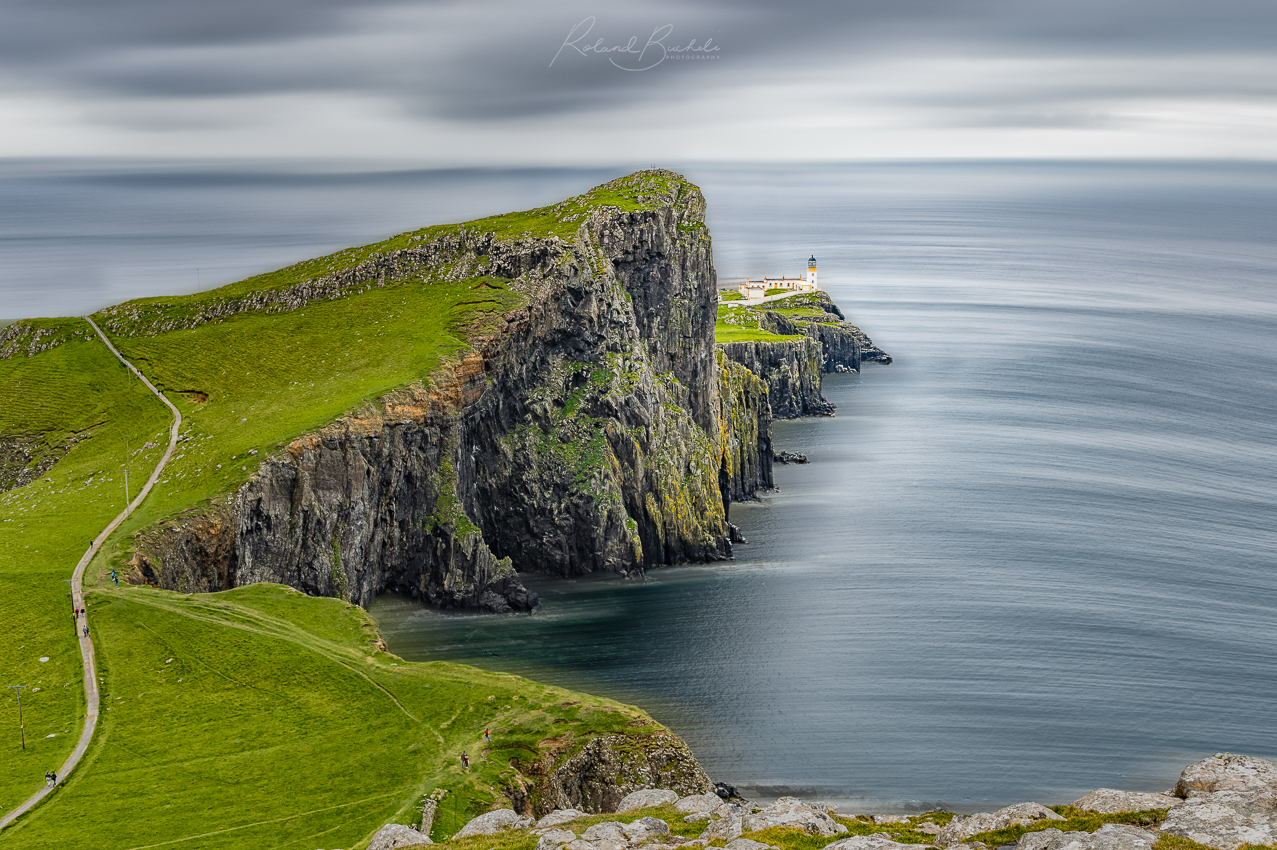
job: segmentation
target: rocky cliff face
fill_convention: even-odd
[[[744,366],[730,359],[720,348],[716,355],[720,370],[718,395],[720,435],[720,487],[723,491],[725,504],[753,499],[760,490],[770,489],[774,486],[772,477],[771,410],[769,402],[769,385]]]
[[[635,790],[650,788],[671,789],[682,795],[712,793],[714,786],[685,743],[676,736],[666,733],[651,734],[619,734],[591,739],[575,753],[556,753],[534,763],[515,762],[513,766],[519,771],[518,781],[505,791],[515,810],[539,817],[557,809],[574,809],[587,812],[613,812],[624,797]]]
[[[807,415],[832,415],[836,408],[821,395],[822,374],[837,372],[859,372],[862,362],[890,363],[892,358],[880,349],[857,327],[846,321],[842,313],[825,292],[817,291],[770,302],[750,310],[760,330],[783,336],[803,336],[807,339],[721,343],[719,347],[729,360],[744,366],[767,383],[772,417],[789,419]]]
[[[537,601],[520,584],[515,569],[574,575],[600,570],[625,574],[666,563],[713,560],[730,556],[725,501],[770,485],[770,446],[760,385],[717,359],[713,345],[715,280],[701,194],[670,172],[642,172],[601,188],[636,199],[635,209],[600,205],[582,219],[573,240],[526,235],[513,240],[463,228],[391,257],[371,257],[350,280],[305,282],[267,299],[266,312],[295,308],[316,292],[370,285],[433,266],[511,277],[510,289],[528,293],[525,305],[469,339],[473,348],[423,382],[296,440],[265,462],[233,496],[148,529],[136,537],[134,564],[145,579],[179,591],[215,590],[260,581],[276,581],[316,595],[335,595],[363,605],[387,587],[408,591],[433,604],[527,610]],[[120,332],[156,324],[151,316],[119,314]],[[254,302],[242,297],[218,309],[249,310]],[[726,400],[717,392],[722,373],[732,385]]]
[[[791,419],[806,415],[831,415],[835,407],[825,400],[820,392],[823,358],[820,343],[812,338],[803,338],[798,340],[758,341],[725,343],[718,345],[728,359],[744,367],[767,384],[771,415],[779,419]]]

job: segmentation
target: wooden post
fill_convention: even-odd
[[[25,752],[25,732],[23,720],[21,698],[21,690],[28,685],[11,685],[7,687],[16,691],[17,697],[22,748]]]

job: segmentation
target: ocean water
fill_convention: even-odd
[[[1277,756],[1277,173],[1269,165],[998,163],[763,167],[690,165],[680,169],[705,189],[720,276],[795,273],[814,252],[825,288],[896,362],[824,382],[838,416],[776,424],[776,447],[806,452],[812,464],[777,468],[778,492],[731,510],[749,540],[730,563],[653,570],[645,580],[528,578],[546,604],[535,617],[437,613],[389,596],[373,606],[391,648],[408,659],[454,659],[636,702],[689,741],[710,774],[760,797],[796,791],[879,812],[942,805],[966,811],[1030,799],[1059,804],[1098,786],[1164,790],[1186,763],[1221,750]],[[187,269],[210,269],[203,286],[407,228],[548,202],[613,175],[576,171],[325,173],[202,166],[176,170],[28,167],[0,172],[0,317],[85,311],[130,296],[191,288]]]

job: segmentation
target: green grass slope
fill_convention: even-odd
[[[488,232],[505,241],[532,236],[571,240],[594,210],[649,210],[685,197],[682,179],[663,171],[623,178],[551,207],[407,233],[196,295],[130,302],[96,316],[119,349],[184,412],[179,448],[146,502],[108,542],[86,574],[91,623],[98,648],[104,711],[92,749],[64,786],[0,836],[0,847],[277,847],[356,846],[386,821],[409,821],[408,808],[434,787],[449,788],[437,827],[446,835],[499,797],[513,754],[535,759],[545,747],[562,748],[591,733],[657,729],[641,712],[588,697],[452,665],[409,665],[378,652],[367,641],[371,626],[357,609],[276,588],[245,588],[225,594],[193,598],[148,589],[107,586],[104,574],[127,559],[132,532],[233,492],[270,451],[397,388],[439,377],[476,338],[495,332],[500,318],[529,296],[505,279],[446,268],[421,269],[291,308],[274,297],[323,278],[351,274],[374,257],[450,234]],[[11,683],[32,685],[23,695],[28,750],[20,750],[16,695],[0,690],[0,810],[8,810],[35,791],[72,749],[83,722],[83,688],[66,583],[87,543],[123,508],[125,457],[134,494],[164,450],[168,411],[121,366],[81,319],[35,320],[0,366],[0,663]],[[487,726],[498,732],[491,758],[463,772],[456,760],[461,748],[479,754],[476,732]]]
[[[761,315],[755,308],[723,302],[718,305],[715,329],[715,343],[750,342],[773,342],[802,339],[800,335],[783,335],[774,333],[760,325]]]
[[[22,700],[27,749],[21,750],[16,692],[0,689],[0,810],[8,811],[39,788],[45,771],[58,769],[79,736],[84,705],[81,668],[67,580],[90,542],[125,505],[124,476],[127,456],[131,493],[135,496],[164,449],[169,413],[122,365],[96,337],[85,339],[91,328],[80,318],[44,322],[74,340],[38,355],[0,360],[0,444],[33,446],[37,464],[57,462],[35,481],[0,494],[0,668],[5,676],[0,685],[27,684]]]
[[[90,594],[89,609],[102,643],[103,709],[99,732],[82,768],[46,803],[0,835],[0,847],[61,848],[76,846],[90,829],[95,848],[189,847],[214,848],[358,847],[386,822],[411,822],[423,795],[439,787],[450,790],[439,812],[437,836],[447,836],[494,801],[513,775],[509,759],[539,753],[551,738],[559,747],[591,732],[657,728],[636,709],[499,674],[447,663],[411,664],[376,649],[372,623],[361,609],[332,599],[314,599],[279,585],[255,585],[223,593],[187,596],[144,588],[103,589]],[[473,758],[469,771],[459,763],[463,749]],[[482,742],[482,729],[491,729],[492,744]]]

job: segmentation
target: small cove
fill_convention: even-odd
[[[1055,805],[1100,786],[1163,791],[1184,765],[1221,749],[1269,756],[1277,692],[1277,351],[1277,250],[1261,223],[1274,221],[1274,205],[1221,170],[957,165],[784,171],[697,177],[710,199],[719,273],[782,273],[813,246],[833,297],[897,362],[825,381],[837,417],[776,423],[775,446],[808,454],[811,465],[776,468],[779,492],[731,510],[749,540],[729,563],[654,570],[644,582],[591,577],[574,581],[530,579],[546,605],[535,617],[489,617],[432,612],[385,598],[373,607],[392,649],[410,659],[449,659],[521,674],[638,704],[685,737],[713,776],[764,796],[794,791],[876,811],[944,806],[968,811],[1030,799]],[[796,189],[811,207],[786,200],[780,186]]]

